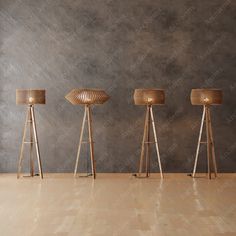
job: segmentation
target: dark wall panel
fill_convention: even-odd
[[[186,172],[192,169],[200,123],[201,107],[191,105],[189,99],[191,88],[210,87],[222,88],[224,92],[224,105],[212,108],[214,132],[218,165],[220,171],[229,172],[235,171],[236,165],[235,158],[236,142],[235,137],[236,103],[235,94],[236,82],[235,78],[236,66],[235,60],[236,2],[228,0],[224,1],[218,0],[180,0],[176,1],[132,0],[121,1],[107,0],[0,0],[0,172],[15,172],[20,145],[25,114],[25,106],[15,106],[15,88],[47,88],[47,105],[35,107],[44,172],[73,172],[83,112],[83,107],[73,106],[63,98],[72,88],[81,87],[104,88],[111,97],[107,103],[93,108],[95,151],[98,172],[136,172],[142,137],[144,117],[144,107],[134,106],[132,96],[135,88],[154,87],[166,89],[166,105],[155,109],[163,168],[166,172]],[[199,170],[205,171],[206,151],[202,148],[200,157]],[[84,171],[87,165],[86,160],[88,149],[82,151],[81,167]],[[153,171],[157,171],[157,162],[153,154]]]

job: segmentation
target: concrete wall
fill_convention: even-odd
[[[132,96],[135,88],[156,87],[166,89],[166,106],[154,107],[158,130],[161,157],[164,172],[189,172],[192,168],[197,142],[202,107],[190,105],[189,95],[192,88],[209,87],[222,88],[224,92],[224,105],[212,108],[213,124],[219,172],[234,172],[236,167],[235,156],[236,144],[235,135],[236,105],[235,93],[236,87],[235,74],[236,70],[235,60],[236,2],[228,0],[180,0],[176,1],[132,0],[63,0],[0,0],[0,172],[15,172],[21,140],[26,107],[15,105],[15,88],[45,88],[47,92],[47,104],[35,107],[44,172],[72,172],[74,167],[83,112],[83,107],[70,105],[63,97],[73,88],[88,87],[105,89],[111,98],[107,103],[93,108],[95,151],[98,172],[136,172],[142,137],[145,107],[134,105]],[[198,171],[205,171],[206,151],[202,147]],[[86,170],[88,150],[85,145],[81,159],[81,170]],[[152,152],[152,161],[153,171],[158,171],[156,158]],[[28,160],[26,155],[24,166],[28,166]]]

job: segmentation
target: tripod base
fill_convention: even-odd
[[[203,110],[201,122],[199,135],[198,142],[195,159],[194,166],[193,170],[192,177],[195,177],[197,164],[198,160],[200,145],[202,144],[206,144],[207,146],[207,166],[208,178],[211,179],[212,170],[214,173],[215,177],[217,177],[217,167],[216,163],[215,152],[213,136],[212,128],[210,111],[210,107],[206,105],[204,105]],[[206,130],[206,141],[201,141],[202,137],[202,133],[204,124],[205,122]]]
[[[91,109],[89,105],[85,105],[85,107],[83,119],[80,136],[80,140],[79,142],[77,155],[75,167],[74,172],[74,176],[76,177],[78,166],[80,156],[81,146],[81,145],[85,143],[89,143],[90,149],[90,156],[92,172],[91,177],[92,175],[95,180],[96,176],[96,172],[94,154],[94,145],[92,133],[92,126],[91,113]],[[88,129],[89,140],[87,141],[83,141],[83,135],[86,121],[87,121]],[[86,177],[88,177],[87,175]]]
[[[140,161],[139,164],[139,172],[137,177],[141,177],[143,167],[145,167],[145,177],[149,177],[150,175],[150,144],[155,144],[155,145],[157,156],[158,163],[160,172],[161,178],[163,178],[162,168],[161,163],[159,149],[157,137],[155,124],[154,119],[153,111],[152,109],[152,105],[147,105],[145,121],[144,128],[144,132],[142,144]],[[154,141],[150,141],[150,132],[151,126],[152,126],[154,138]],[[145,161],[145,166],[144,164]]]
[[[41,161],[39,148],[37,132],[35,120],[34,108],[33,105],[29,105],[27,111],[27,113],[24,128],[23,132],[23,136],[18,165],[17,178],[21,177],[20,176],[22,165],[23,156],[25,144],[29,144],[30,146],[30,175],[31,177],[35,176],[34,171],[34,165],[33,150],[33,146],[35,146],[36,154],[38,163],[39,173],[40,178],[43,179],[43,175]],[[29,126],[30,128],[30,141],[25,141],[26,137],[27,127]]]

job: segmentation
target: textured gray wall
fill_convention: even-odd
[[[15,106],[15,88],[47,88],[47,105],[36,107],[36,115],[39,133],[40,145],[44,171],[49,172],[72,172],[74,165],[83,111],[83,107],[70,105],[63,97],[73,88],[82,87],[104,88],[112,98],[105,105],[93,107],[95,151],[98,172],[136,172],[142,138],[144,115],[144,107],[133,105],[132,95],[135,88],[154,87],[166,89],[167,105],[154,108],[157,121],[161,155],[164,172],[186,172],[192,169],[198,134],[201,108],[190,104],[189,97],[191,88],[208,87],[222,88],[224,92],[224,105],[212,108],[214,132],[218,165],[220,171],[229,172],[235,171],[236,166],[235,157],[236,144],[235,135],[236,105],[235,92],[236,88],[235,75],[236,70],[235,60],[236,2],[228,0],[172,0],[124,0],[118,1],[110,0],[0,0],[0,172],[15,172],[25,114],[25,106]],[[206,153],[202,148],[198,170],[205,171]],[[81,169],[86,170],[86,149],[81,160]],[[153,171],[157,170],[156,159],[153,155]]]

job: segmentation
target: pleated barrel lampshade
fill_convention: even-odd
[[[135,89],[134,96],[134,101],[135,105],[163,105],[165,102],[165,93],[163,89]]]
[[[72,89],[65,97],[66,99],[74,105],[78,105],[85,104],[83,105],[98,104],[102,104],[106,102],[109,98],[109,97],[104,90],[96,89]]]
[[[192,105],[218,105],[222,104],[223,96],[222,90],[218,89],[192,89],[190,98],[191,100]]]
[[[46,91],[41,89],[17,89],[16,92],[16,104],[26,104],[30,105],[39,104],[45,104],[46,102],[46,100],[45,95]]]

